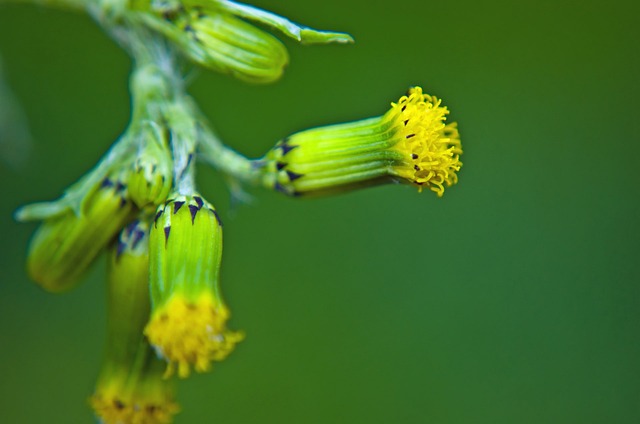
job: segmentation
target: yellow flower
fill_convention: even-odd
[[[143,329],[149,318],[150,304],[148,280],[149,272],[148,234],[150,225],[143,221],[135,221],[122,231],[116,243],[110,252],[108,266],[108,324],[106,353],[96,387],[90,403],[102,423],[109,424],[169,424],[179,409],[174,400],[172,383],[163,378],[165,363],[158,359],[143,334]]]
[[[425,186],[441,197],[445,188],[457,183],[457,173],[462,165],[459,159],[462,151],[456,123],[445,124],[446,116],[449,112],[436,97],[423,93],[421,87],[414,87],[396,103],[391,103],[391,109],[383,116],[347,123],[311,129],[290,136],[278,143],[257,165],[262,169],[264,185],[292,196],[322,194],[390,182],[398,181],[415,185],[421,190]]]
[[[232,351],[236,343],[243,339],[243,333],[230,331],[226,328],[229,312],[221,297],[218,278],[222,249],[222,232],[221,223],[215,209],[199,195],[189,196],[178,196],[159,208],[150,232],[150,280],[153,310],[145,333],[158,354],[168,362],[166,376],[172,375],[177,370],[180,377],[188,377],[192,366],[198,372],[209,371],[212,361],[221,361]]]
[[[212,361],[222,361],[231,353],[236,343],[243,339],[243,333],[233,332],[226,329],[226,323],[229,317],[229,311],[224,305],[214,299],[211,293],[202,293],[199,298],[191,300],[180,294],[173,295],[166,303],[155,312],[152,319],[146,329],[146,333],[160,355],[169,361],[166,375],[170,376],[177,370],[179,376],[184,378],[190,374],[190,367],[193,366],[197,372],[205,372],[210,370]]]
[[[146,378],[138,378],[133,384],[128,375],[112,373],[109,377],[104,376],[96,388],[95,394],[89,400],[91,406],[102,424],[169,424],[173,422],[173,416],[180,411],[178,404],[174,402],[169,388],[162,387],[169,385],[168,381],[162,378],[162,369],[148,370]],[[150,356],[154,360],[158,360]]]
[[[457,173],[462,165],[459,158],[462,153],[459,133],[457,129],[457,123],[445,124],[446,116],[449,112],[446,107],[441,106],[441,100],[427,94],[423,94],[421,87],[415,87],[409,90],[409,96],[404,96],[396,103],[392,103],[392,109],[382,118],[392,123],[396,129],[395,137],[399,139],[394,149],[404,155],[402,164],[394,166],[393,174],[412,183],[420,188],[427,187],[442,197],[445,186],[449,187],[457,182]]]

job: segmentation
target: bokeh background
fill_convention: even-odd
[[[200,189],[221,211],[226,224],[222,287],[234,314],[231,325],[249,334],[233,355],[212,372],[180,383],[178,396],[183,409],[176,423],[435,423],[439,424],[640,423],[640,124],[640,30],[638,5],[632,1],[424,1],[381,2],[324,0],[296,1],[256,0],[252,3],[310,26],[351,32],[358,42],[352,46],[300,47],[288,41],[292,60],[284,79],[272,86],[249,86],[207,71],[192,71],[190,90],[228,145],[256,158],[281,137],[304,128],[382,114],[412,84],[443,98],[460,126],[465,154],[459,183],[441,198],[403,186],[386,186],[332,198],[301,201],[255,188],[253,204],[233,209],[223,180],[204,166],[199,172]],[[15,224],[11,214],[20,204],[59,197],[63,189],[90,168],[127,124],[130,110],[127,89],[128,57],[86,16],[30,6],[0,6],[0,48],[5,76],[27,115],[33,140],[28,157],[12,156],[0,166],[0,423],[86,423],[94,420],[86,403],[100,363],[105,325],[103,259],[74,292],[59,296],[44,293],[28,280],[24,270],[25,250],[35,224]]]

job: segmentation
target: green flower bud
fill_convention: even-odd
[[[84,203],[80,217],[70,210],[59,216],[45,220],[36,231],[30,243],[27,264],[27,270],[31,278],[47,291],[60,292],[70,289],[78,282],[95,258],[125,224],[132,219],[133,205],[127,198],[126,186],[119,180],[107,177],[89,196]]]
[[[134,164],[134,169],[129,178],[129,195],[138,207],[142,208],[150,204],[156,206],[166,200],[172,185],[172,160],[168,145],[168,135],[159,128],[155,128],[146,124],[141,133],[141,146]]]
[[[153,16],[146,16],[147,23],[161,32],[180,47],[181,51],[191,60],[206,68],[231,75],[243,81],[253,83],[270,83],[280,78],[288,61],[288,53],[285,47],[278,39],[266,32],[228,13],[218,10],[187,9],[165,15],[169,20]]]
[[[179,409],[174,401],[172,382],[163,378],[165,363],[158,359],[143,334],[143,330],[149,318],[150,304],[148,280],[149,274],[148,234],[150,225],[143,221],[135,221],[124,229],[109,253],[107,291],[108,324],[105,356],[95,390],[90,402],[100,422],[107,424],[129,423],[165,424],[171,422],[173,416]]]
[[[273,30],[299,43],[310,45],[338,43],[343,44],[354,43],[353,38],[348,34],[339,32],[318,30],[297,24],[281,16],[249,5],[228,0],[169,0],[165,1],[141,0],[132,0],[127,3],[129,11],[139,22],[160,33],[177,45],[189,59],[207,68],[232,75],[241,80],[252,83],[269,83],[279,79],[288,63],[288,52],[280,41],[261,29],[250,24],[255,22],[261,27]]]
[[[457,173],[462,165],[459,159],[462,151],[456,123],[445,124],[446,116],[449,112],[437,98],[423,93],[421,87],[414,87],[382,116],[354,122],[311,129],[290,136],[278,143],[264,158],[255,164],[260,168],[265,186],[292,196],[325,194],[390,182],[401,182],[416,185],[421,191],[424,186],[442,196],[445,188],[457,183]]]
[[[219,269],[222,251],[222,226],[215,209],[198,195],[177,197],[159,207],[150,234],[150,279],[152,303],[151,319],[145,330],[148,339],[160,356],[168,361],[167,375],[171,375],[176,368],[180,377],[188,377],[192,365],[199,373],[210,369],[212,361],[221,361],[232,351],[236,343],[243,339],[243,333],[228,331],[225,324],[230,314],[222,299],[219,287]]]

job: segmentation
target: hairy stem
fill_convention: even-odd
[[[207,128],[201,132],[198,148],[199,158],[208,163],[223,173],[245,183],[256,185],[261,184],[261,175],[255,161],[251,160],[236,152],[224,144]]]

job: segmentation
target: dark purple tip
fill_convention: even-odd
[[[192,221],[192,225],[194,224],[195,218],[200,208],[195,205],[189,205],[189,209],[191,213]]]
[[[292,150],[297,147],[299,146],[297,145],[291,145],[287,144],[286,138],[285,140],[282,144],[281,144],[277,147],[281,148],[283,156],[287,154]]]
[[[135,220],[129,224],[126,228],[125,231],[125,233],[129,238],[133,232],[136,228],[139,223],[139,221],[137,220]]]
[[[300,178],[304,176],[304,174],[295,173],[295,172],[288,170],[286,172],[288,177],[290,181],[293,181]]]
[[[127,244],[123,242],[120,240],[118,240],[116,250],[116,259],[118,259],[122,254],[126,248]]]
[[[164,210],[165,209],[162,209],[157,212],[154,219],[154,225],[156,229],[157,227],[157,222],[161,215],[163,214]]]
[[[204,202],[202,198],[198,196],[194,196],[194,199],[197,204],[199,209],[203,207]]]
[[[170,234],[171,226],[166,226],[168,227],[164,227],[165,243],[165,248],[168,242],[168,239]]]
[[[139,243],[143,238],[145,234],[142,230],[139,229],[134,232],[132,244],[132,249],[136,249],[136,248]]]
[[[174,204],[174,206],[173,213],[176,214],[180,208],[184,205],[185,202],[183,201],[176,201]]]
[[[222,221],[220,217],[215,209],[209,208],[209,209],[214,215],[216,219],[219,226],[222,227],[223,225]]]
[[[114,186],[113,185],[113,181],[111,181],[107,176],[102,182],[100,187],[102,188],[106,188]]]

